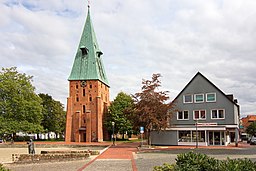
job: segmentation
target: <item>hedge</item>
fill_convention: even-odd
[[[161,166],[155,166],[153,171],[256,171],[256,162],[252,162],[251,160],[244,158],[246,159],[233,159],[227,158],[227,160],[223,160],[223,161],[208,156],[204,154],[197,153],[191,152],[187,152],[189,153],[182,153],[178,155],[177,154],[176,162],[175,164],[171,164],[165,163]]]

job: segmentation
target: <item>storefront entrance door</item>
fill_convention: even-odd
[[[209,145],[224,145],[224,132],[222,131],[209,131]]]

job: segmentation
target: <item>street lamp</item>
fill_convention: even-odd
[[[112,122],[112,137],[113,145],[115,145],[114,140],[114,128],[115,122]]]

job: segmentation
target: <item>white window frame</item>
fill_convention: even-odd
[[[177,120],[189,120],[189,111],[188,110],[183,110],[185,111],[178,111],[177,114]],[[183,117],[185,116],[184,113],[186,111],[188,112],[188,118],[186,119]],[[179,119],[179,112],[182,112],[182,119]]]
[[[206,120],[207,116],[206,110],[194,110],[193,113],[193,119],[195,120]],[[199,118],[197,119],[195,117],[195,111],[199,111]],[[201,111],[204,111],[205,113],[205,118],[202,118],[201,115]]]
[[[197,103],[204,103],[204,94],[200,93],[202,94],[194,94],[194,102]],[[196,96],[199,96],[197,95],[202,95],[203,97],[203,101],[198,101],[200,102],[196,101]]]
[[[216,102],[216,93],[206,93],[206,102]],[[208,101],[207,95],[208,96],[210,94],[214,94],[215,98],[215,100],[213,101]]]
[[[185,94],[187,95],[183,95],[183,103],[193,103],[193,94]],[[186,102],[185,100],[185,96],[191,96],[191,102]]]
[[[225,109],[212,109],[211,112],[211,119],[214,120],[221,120],[225,119],[225,114]],[[217,118],[213,118],[213,113],[212,112],[213,110],[217,110]],[[223,110],[223,115],[224,117],[222,118],[219,117],[219,110]]]

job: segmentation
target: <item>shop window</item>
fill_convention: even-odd
[[[179,132],[178,135],[179,133],[179,137],[178,141],[181,142],[191,142],[191,131],[177,131]]]
[[[178,142],[197,142],[195,141],[201,142],[205,142],[206,138],[205,140],[206,134],[205,136],[205,131],[178,131],[178,133],[179,137]]]
[[[205,131],[192,131],[192,141],[194,142],[198,141],[196,142],[205,142]],[[196,135],[197,133],[197,137]]]

